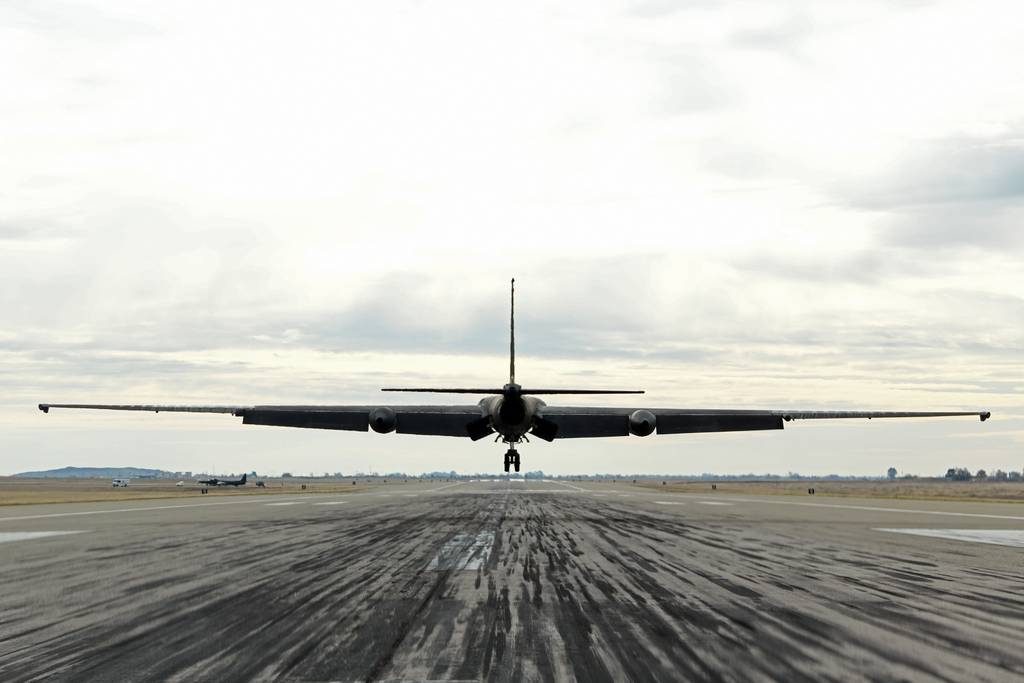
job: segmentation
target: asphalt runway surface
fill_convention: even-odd
[[[623,484],[482,481],[456,484],[394,484],[347,495],[207,496],[171,501],[21,506],[0,509],[0,680],[212,680],[366,681],[371,680],[676,680],[779,681],[878,680],[1005,681],[1024,680],[1024,505],[796,497],[675,494]]]

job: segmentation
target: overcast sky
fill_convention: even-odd
[[[992,420],[791,423],[785,431],[535,443],[522,448],[524,467],[551,472],[781,472],[879,474],[892,464],[902,472],[936,474],[953,465],[1020,470],[1024,465],[1024,17],[1018,2],[617,2],[537,3],[305,2],[46,2],[4,0],[0,2],[0,473],[65,466],[141,466],[200,471],[499,470],[503,448],[485,441],[243,426],[233,417],[39,412],[38,401],[233,404],[403,402],[378,391],[385,384],[500,385],[507,377],[507,284],[517,277],[518,380],[526,385],[643,388],[648,395],[593,403],[663,407],[992,410]]]

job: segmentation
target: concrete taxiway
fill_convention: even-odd
[[[0,680],[574,680],[585,681],[666,680],[778,681],[875,680],[1007,681],[1024,679],[1024,505],[718,495],[676,494],[625,484],[496,481],[386,486],[348,495],[212,496],[182,500],[0,508]]]

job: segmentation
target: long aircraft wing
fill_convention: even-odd
[[[230,406],[139,405],[80,404],[39,404],[39,409],[46,413],[52,408],[91,409],[127,411],[209,413],[230,414],[242,418],[243,424],[357,431],[369,431],[371,412],[384,406],[306,406],[300,405]],[[483,414],[479,406],[418,406],[385,406],[395,414],[395,432],[411,434],[469,437],[466,425],[482,418]]]
[[[163,412],[221,413],[241,417],[244,424],[358,431],[368,431],[372,412],[382,408],[393,411],[395,431],[399,433],[479,438],[484,435],[480,430],[487,417],[478,405],[356,406],[206,406],[171,405],[49,404],[39,404],[39,409],[47,413],[52,408]],[[638,409],[653,415],[657,434],[668,434],[782,429],[785,421],[806,419],[907,418],[974,416],[984,421],[991,416],[987,411],[957,412],[743,410],[719,409],[653,409]],[[630,417],[639,410],[634,408],[568,407],[547,406],[542,411],[543,420],[558,426],[554,438],[588,438],[630,435]]]
[[[807,419],[854,419],[971,416],[979,417],[983,421],[991,417],[989,412],[822,411],[707,409],[654,409],[645,409],[654,416],[657,434],[670,434],[783,429],[784,422]],[[637,409],[622,408],[548,407],[543,412],[544,418],[558,425],[557,438],[581,438],[630,435],[629,418]]]

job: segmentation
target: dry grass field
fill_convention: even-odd
[[[769,495],[808,496],[808,489],[813,488],[816,496],[862,498],[988,502],[1024,502],[1024,482],[951,482],[941,479],[850,481],[727,481],[715,482],[666,479],[663,486],[661,480],[640,480],[634,485],[653,490],[689,493],[711,493],[713,484],[715,493],[738,495]],[[65,479],[0,477],[0,505],[16,505],[186,498],[201,496],[199,485],[191,481],[178,488],[174,479],[132,480],[128,488],[112,488],[110,479],[69,478]],[[209,488],[208,496],[295,495],[305,493],[361,493],[386,483],[379,479],[320,479],[290,478],[286,479],[265,479],[266,488],[257,488],[253,482],[239,488],[229,487]],[[437,482],[414,479],[390,479],[386,485],[414,488]]]
[[[175,486],[177,480],[165,479],[146,480],[140,479],[131,480],[129,487],[114,488],[108,478],[36,478],[0,477],[0,505],[15,505],[109,501],[123,501],[170,498],[189,498],[203,495],[198,484],[188,480],[182,488]],[[286,479],[265,479],[266,488],[259,488],[252,482],[242,487],[209,487],[207,496],[294,495],[304,493],[358,493],[380,484],[376,481],[345,479],[334,480],[290,478]],[[412,486],[419,485],[419,480],[410,479],[406,482],[394,479],[389,484]]]
[[[941,479],[846,481],[827,480],[777,481],[727,481],[719,482],[697,481],[676,481],[668,479],[664,485],[659,481],[638,481],[637,486],[668,491],[694,493],[710,493],[714,484],[716,493],[732,494],[809,496],[808,489],[813,488],[816,496],[924,500],[939,500],[985,502],[1024,502],[1024,482],[1002,482],[988,481],[954,482]]]

